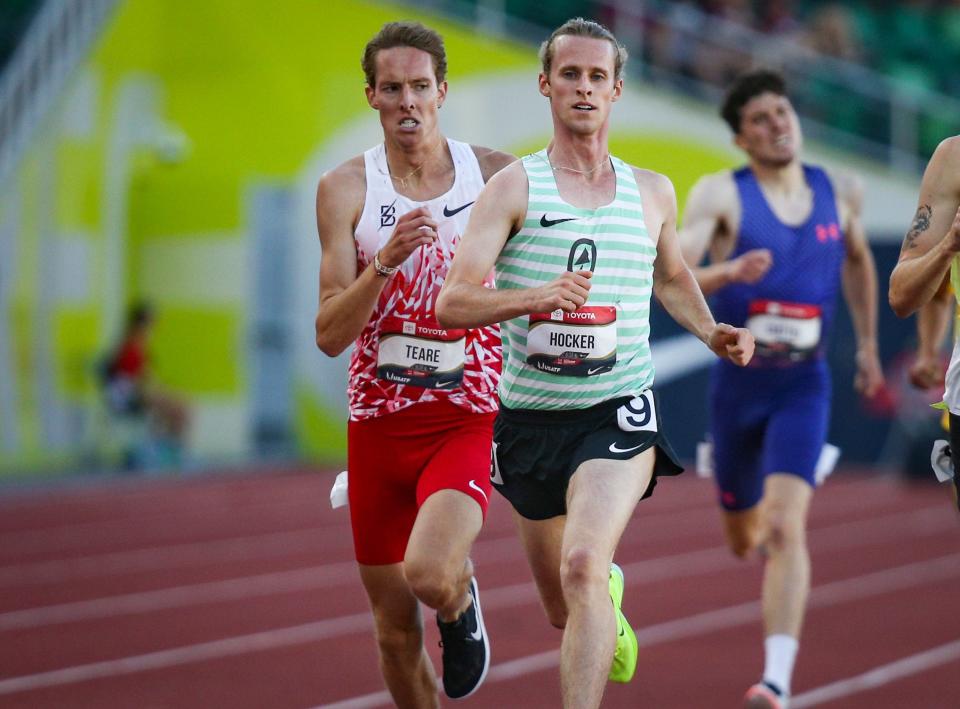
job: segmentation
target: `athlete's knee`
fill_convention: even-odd
[[[593,590],[601,589],[606,593],[609,574],[609,560],[598,552],[585,546],[578,546],[570,549],[565,553],[561,561],[560,577],[564,595],[568,598],[587,598]]]
[[[753,520],[748,519],[728,520],[726,526],[726,533],[728,545],[732,553],[739,558],[744,559],[758,546],[759,538],[757,527]]]
[[[460,575],[448,572],[438,564],[425,560],[419,561],[407,561],[404,568],[408,585],[415,596],[427,606],[434,609],[443,608],[454,602],[463,590]]]
[[[742,535],[736,535],[728,534],[728,545],[732,553],[737,557],[744,560],[757,546],[753,539]]]
[[[379,653],[384,662],[393,664],[405,662],[413,657],[419,657],[423,642],[423,628],[418,624],[398,623],[374,611],[375,632]]]
[[[764,527],[765,531],[764,540],[765,547],[770,555],[801,547],[805,544],[805,534],[803,517],[786,506],[773,503],[765,510]]]

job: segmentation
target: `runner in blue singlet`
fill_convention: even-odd
[[[814,471],[826,438],[831,397],[829,372],[824,356],[838,292],[842,286],[857,334],[857,388],[870,396],[883,383],[876,342],[877,283],[874,263],[860,223],[862,188],[857,180],[801,163],[799,156],[802,140],[799,124],[780,76],[763,70],[742,76],[728,91],[721,112],[733,131],[735,144],[748,156],[745,168],[705,176],[694,186],[687,203],[681,239],[688,263],[697,264],[708,251],[712,264],[694,271],[704,293],[712,293],[717,319],[750,329],[756,340],[756,355],[748,368],[737,371],[721,362],[713,367],[710,403],[715,472],[729,545],[741,558],[762,544],[767,554],[763,593],[766,661],[762,681],[749,688],[744,706],[783,709],[789,700],[790,682],[809,586],[809,559],[805,538],[806,517],[815,484]]]

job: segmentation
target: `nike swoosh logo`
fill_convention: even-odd
[[[609,451],[613,453],[623,453],[632,451],[637,449],[643,446],[645,444],[641,444],[632,447],[623,449],[619,448],[616,442],[609,445]]]
[[[455,383],[455,380],[446,380],[445,381],[437,382],[434,387],[438,389],[448,387]]]
[[[588,369],[588,370],[587,374],[590,375],[594,374],[604,369],[606,369],[606,366],[599,366],[601,367],[592,368]]]
[[[451,210],[445,205],[443,209],[443,215],[446,217],[451,217],[470,206],[474,203],[474,200],[455,209]]]
[[[546,228],[565,222],[576,220],[578,218],[572,218],[548,219],[546,213],[541,217],[540,224],[541,226]]]
[[[483,636],[481,631],[479,627],[470,633],[471,638],[475,641],[481,641]]]
[[[472,478],[468,484],[469,487],[475,490],[480,493],[483,497],[485,501],[488,501],[488,498],[486,494],[476,483]]]

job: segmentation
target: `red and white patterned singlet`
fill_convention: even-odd
[[[470,145],[447,139],[455,169],[454,185],[447,193],[425,202],[417,202],[396,193],[389,172],[383,144],[365,152],[366,196],[363,211],[355,232],[359,272],[366,268],[390,238],[400,216],[418,207],[427,207],[439,226],[437,242],[412,252],[382,292],[369,321],[356,342],[350,360],[348,394],[351,421],[360,421],[400,410],[414,404],[445,399],[464,410],[481,414],[498,409],[496,392],[501,370],[501,343],[498,324],[465,331],[446,331],[438,326],[435,313],[436,300],[469,217],[472,206],[484,184],[478,161]],[[460,356],[463,368],[444,380],[444,367]],[[403,373],[416,375],[427,387],[398,382],[412,380]],[[492,271],[483,284],[492,288],[494,284]]]

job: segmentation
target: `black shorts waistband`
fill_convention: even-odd
[[[589,407],[572,409],[532,409],[510,408],[501,403],[499,417],[503,420],[510,423],[534,425],[546,425],[588,421],[605,417],[624,404],[632,400],[636,396],[626,396],[604,401]]]

